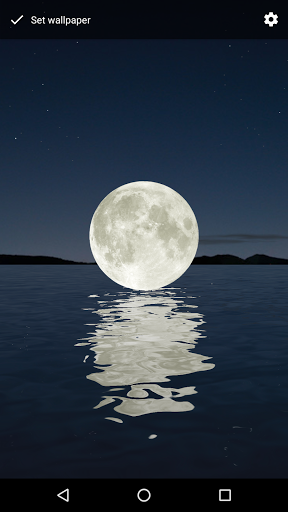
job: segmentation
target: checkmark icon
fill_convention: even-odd
[[[11,21],[15,26],[23,17],[23,15],[22,15],[15,21],[11,19]]]

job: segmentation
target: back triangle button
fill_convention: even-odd
[[[58,494],[57,493],[57,497],[61,498],[62,499],[67,502],[69,502],[69,490],[68,488],[66,489]],[[66,497],[62,495],[65,493],[66,493]]]

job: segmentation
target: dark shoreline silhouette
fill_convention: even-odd
[[[210,257],[208,256],[197,257],[193,260],[192,264],[212,264],[237,265],[242,264],[247,265],[247,264],[251,265],[276,264],[284,265],[288,264],[288,259],[272,257],[262,254],[256,254],[252,256],[245,259],[240,258],[236,256],[231,255],[218,255]]]
[[[0,257],[0,264],[16,264],[20,265],[25,264],[30,264],[34,265],[41,264],[74,265],[88,265],[95,264],[97,263],[76,262],[69,260],[65,260],[61,258],[45,256],[37,256],[15,255],[8,255],[2,254]]]
[[[288,259],[276,258],[261,254],[256,254],[253,256],[244,259],[231,255],[227,254],[225,255],[207,256],[195,257],[191,264],[193,265],[198,264],[214,264],[229,265],[250,264],[254,265],[273,264],[288,265]],[[96,262],[89,263],[83,262],[77,262],[60,258],[45,256],[8,255],[2,254],[0,257],[0,264],[18,264],[16,265],[30,264],[34,265],[41,264],[74,265],[97,265]]]

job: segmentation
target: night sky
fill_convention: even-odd
[[[155,181],[171,187],[186,199],[195,213],[199,227],[200,241],[196,256],[222,254],[231,254],[245,258],[257,253],[288,259],[288,40],[204,40],[84,40],[0,40],[1,87],[1,170],[0,203],[1,229],[0,254],[8,254],[53,256],[76,261],[94,262],[89,243],[89,226],[95,210],[104,197],[117,187],[133,181]]]

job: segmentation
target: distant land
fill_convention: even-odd
[[[97,264],[95,263],[75,262],[71,260],[65,260],[61,258],[45,256],[37,256],[15,255],[10,255],[2,254],[0,257],[0,264],[18,264],[16,265],[29,264],[36,265],[41,264],[72,265],[82,265]]]
[[[243,259],[239,257],[227,254],[229,255],[202,256],[193,258],[192,265],[197,264],[205,264],[212,265],[210,264],[233,265],[245,264],[254,265],[272,264],[287,265],[288,263],[288,259],[276,258],[261,254],[256,254],[253,256]],[[68,265],[97,265],[96,262],[89,263],[81,262],[77,262],[70,260],[65,260],[61,258],[45,256],[10,255],[2,254],[0,257],[0,264],[15,264],[19,265],[28,264],[36,265],[41,264]]]
[[[256,254],[245,259],[235,256],[227,254],[229,255],[204,256],[194,258],[192,264],[211,264],[236,265],[243,264],[256,265],[271,264],[288,265],[288,259],[284,259],[280,258],[272,257],[262,254]]]

